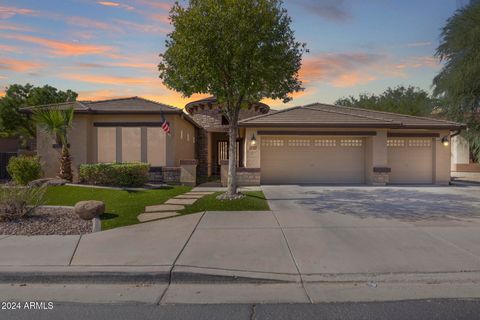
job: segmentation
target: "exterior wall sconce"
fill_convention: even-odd
[[[256,146],[257,143],[255,135],[253,134],[251,139],[250,142],[251,146]]]
[[[447,136],[444,136],[441,140],[442,144],[446,147],[450,146],[449,145],[449,140]]]

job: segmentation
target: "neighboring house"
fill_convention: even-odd
[[[383,185],[387,183],[398,184],[448,184],[450,180],[450,146],[446,145],[452,132],[466,128],[463,124],[448,121],[330,105],[315,104],[270,112],[270,108],[261,102],[242,110],[238,140],[238,168],[239,184],[297,184],[306,183]],[[221,172],[228,157],[227,119],[223,116],[221,108],[213,97],[190,103],[186,106],[185,111],[162,104],[135,97],[131,98],[91,102],[78,102],[61,105],[75,107],[74,125],[70,137],[71,151],[75,170],[81,163],[145,161],[151,164],[155,171],[164,172],[179,166],[181,160],[198,159],[197,174],[201,176],[217,175]],[[40,129],[37,134],[37,150],[44,162],[46,175],[54,176],[58,168],[59,150],[53,149],[54,139]],[[162,113],[170,124],[172,134],[166,135],[161,129]]]
[[[458,135],[452,138],[452,146],[451,171],[458,172],[480,172],[480,163],[474,161],[474,157],[471,151],[469,142],[465,138]]]

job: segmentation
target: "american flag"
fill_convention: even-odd
[[[162,117],[163,122],[161,126],[161,127],[166,134],[170,134],[170,128],[169,124],[163,116]]]

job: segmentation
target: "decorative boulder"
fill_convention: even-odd
[[[89,201],[81,201],[77,203],[76,204],[74,210],[75,212],[81,219],[86,220],[90,220],[94,218],[99,216],[105,212],[105,204],[101,201],[97,201],[91,200]]]

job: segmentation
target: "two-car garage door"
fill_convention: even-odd
[[[310,183],[343,184],[365,184],[365,143],[364,138],[351,137],[304,137],[262,136],[261,151],[262,184],[306,184]]]
[[[261,184],[365,184],[365,161],[366,157],[365,150],[366,138],[358,137],[309,137],[287,136],[263,136],[261,142]],[[431,138],[389,138],[387,142],[388,165],[391,169],[389,176],[389,182],[393,184],[429,184],[433,182],[433,143]]]

